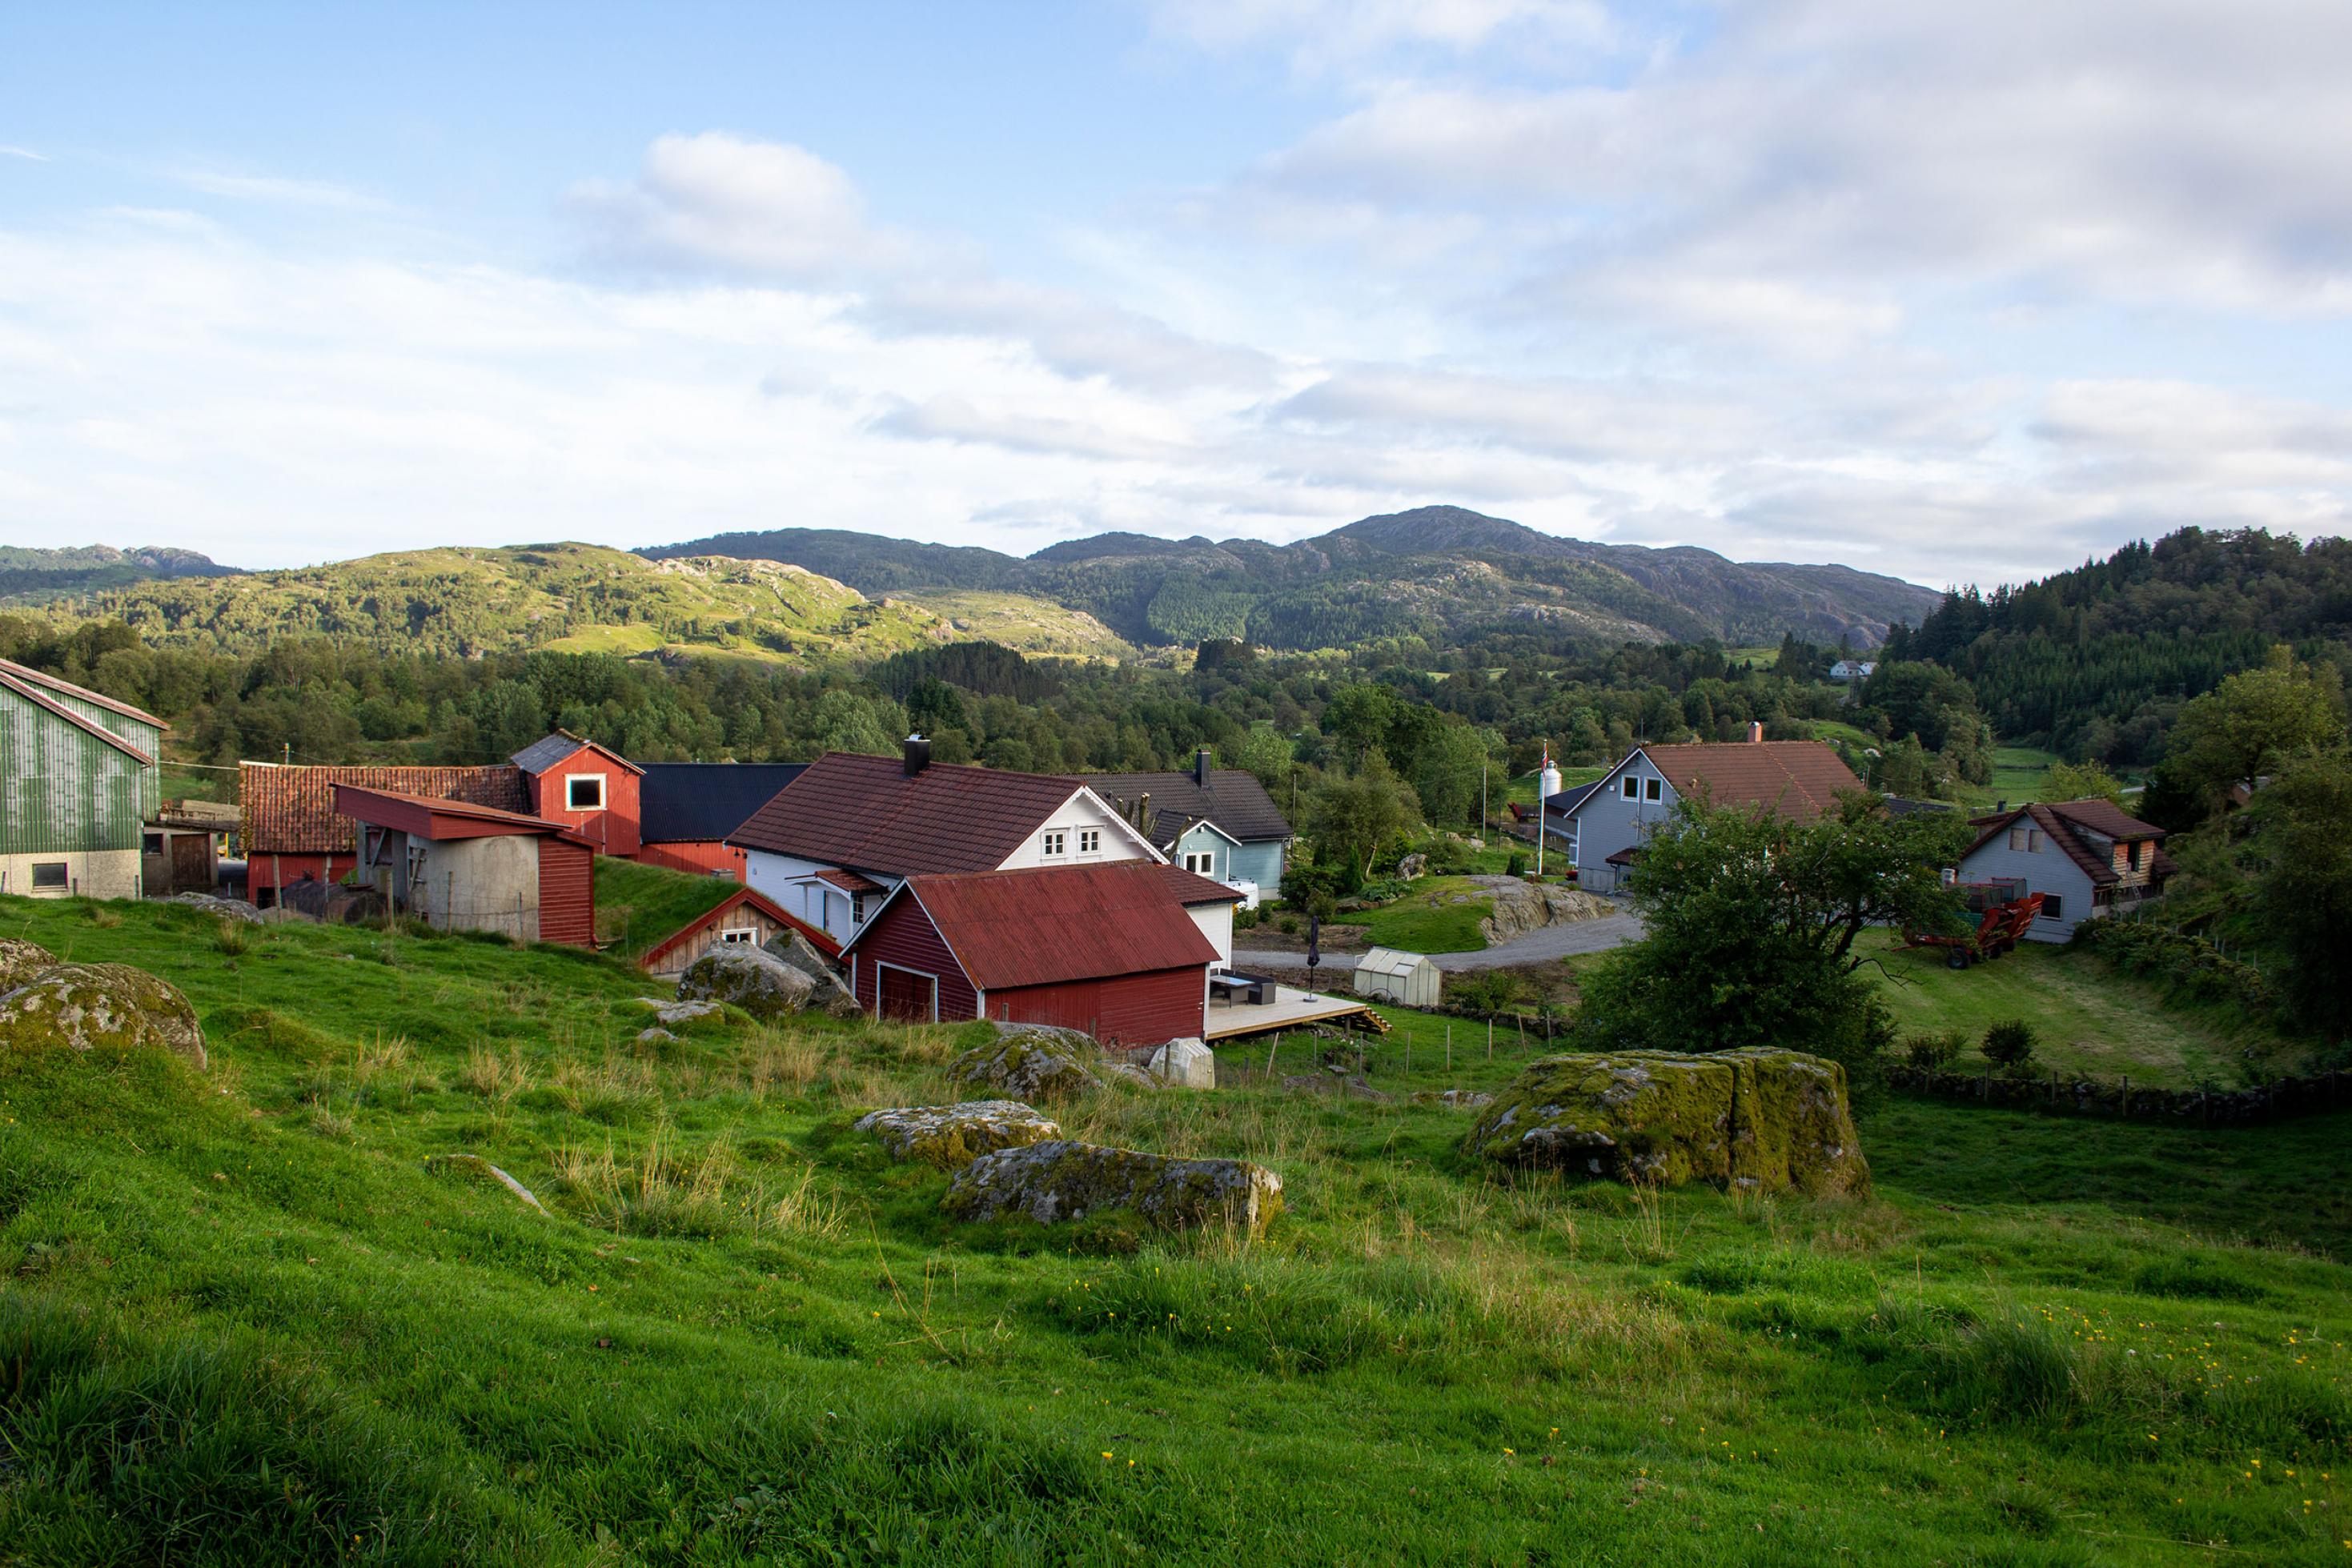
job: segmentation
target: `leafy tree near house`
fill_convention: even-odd
[[[1632,876],[1631,893],[1647,925],[1646,937],[1604,960],[1585,980],[1574,1036],[1591,1050],[1641,1048],[1706,1051],[1753,1045],[1786,1046],[1830,1056],[1864,1073],[1892,1038],[1891,1017],[1860,968],[1871,960],[1854,944],[1874,923],[1948,931],[1959,924],[1958,898],[1942,885],[1938,868],[1958,857],[1969,829],[1955,812],[1887,816],[1876,797],[1856,793],[1814,822],[1797,822],[1755,811],[1685,801],[1646,845]]]
[[[1230,757],[1230,764],[1249,770],[1270,792],[1286,785],[1296,761],[1294,743],[1268,722],[1254,725]]]
[[[2039,794],[2049,801],[2103,800],[2122,809],[2122,784],[2098,761],[2056,764],[2047,771]]]
[[[2346,735],[2342,674],[2333,664],[2308,664],[2295,660],[2288,647],[2273,647],[2263,666],[2233,674],[2182,709],[2172,733],[2165,764],[2179,780],[2211,799],[2242,783],[2250,787],[2291,758],[2341,746]]]
[[[2352,983],[2343,959],[2347,931],[2352,931],[2352,758],[2340,750],[2291,760],[2255,798],[2252,810],[2257,919],[2286,961],[2278,982],[2298,1020],[2333,1040],[2352,1036]]]
[[[1349,867],[1351,886],[1369,875],[1373,860],[1419,816],[1418,801],[1376,751],[1352,774],[1329,779],[1311,796],[1307,822],[1318,860]]]

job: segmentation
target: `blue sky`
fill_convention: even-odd
[[[243,566],[298,564],[382,549],[570,537],[626,546],[765,526],[840,527],[1018,550],[1105,528],[1289,538],[1428,500],[1457,502],[1568,535],[1856,565],[1931,582],[2014,580],[2188,522],[2341,533],[2352,504],[2352,171],[2324,151],[2352,141],[2352,8],[2152,0],[1908,5],[1825,0],[1627,7],[1590,0],[1120,0],[1013,6],[19,6],[0,16],[0,541],[186,544]]]

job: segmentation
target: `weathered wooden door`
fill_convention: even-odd
[[[878,969],[877,979],[880,1015],[886,1019],[907,1022],[931,1022],[936,1017],[936,983],[935,977],[885,965]]]

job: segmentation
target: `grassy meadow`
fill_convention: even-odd
[[[1365,1097],[1266,1083],[1260,1047],[1236,1053],[1217,1092],[1114,1091],[1061,1113],[1072,1134],[1175,1153],[1248,1155],[1282,1173],[1289,1210],[1265,1235],[1143,1236],[1121,1225],[955,1227],[939,1217],[940,1174],[892,1166],[848,1124],[865,1107],[939,1100],[957,1030],[715,1019],[658,1047],[637,1044],[649,988],[614,960],[469,938],[301,926],[225,927],[183,908],[0,900],[0,929],[74,957],[138,963],[186,989],[213,1041],[208,1073],[148,1056],[0,1057],[0,1562],[33,1564],[167,1563],[2277,1563],[2345,1560],[2352,1227],[2345,1123],[2317,1119],[2242,1133],[2123,1126],[1892,1101],[1862,1111],[1876,1195],[1822,1204],[1509,1178],[1458,1157],[1467,1116],[1414,1092],[1500,1083],[1525,1056],[1424,1050],[1438,1019],[1412,1019],[1412,1070],[1383,1042]],[[546,1216],[443,1155],[495,1161],[546,1203]],[[1312,1041],[1287,1041],[1276,1075],[1311,1071]]]

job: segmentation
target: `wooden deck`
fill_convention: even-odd
[[[1339,1023],[1351,1019],[1378,1018],[1362,999],[1350,996],[1306,991],[1286,986],[1275,986],[1272,1000],[1260,1004],[1229,1001],[1222,998],[1213,998],[1208,1009],[1206,1041],[1213,1043],[1321,1023]]]

